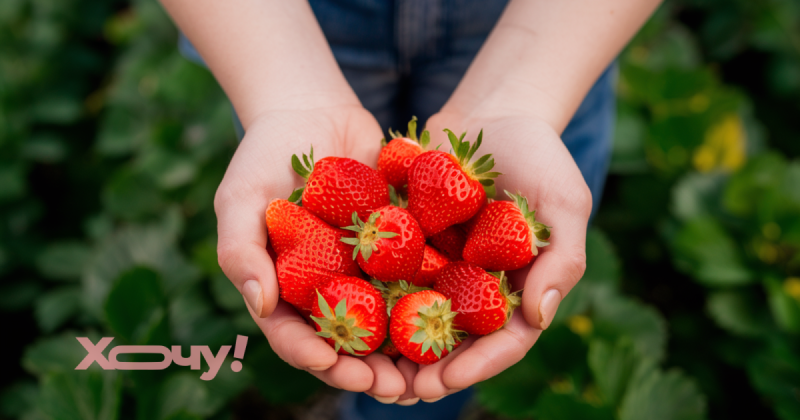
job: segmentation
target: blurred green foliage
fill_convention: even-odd
[[[305,403],[322,388],[321,382],[279,360],[248,315],[241,298],[217,266],[213,195],[236,145],[230,106],[208,71],[185,60],[176,51],[177,32],[155,0],[3,0],[0,5],[0,309],[7,318],[21,366],[7,370],[0,399],[0,417],[30,419],[159,419],[228,418],[258,409],[284,410],[287,405]],[[676,0],[665,3],[620,57],[619,111],[615,146],[606,195],[587,241],[588,270],[584,278],[563,302],[552,326],[519,364],[478,386],[477,399],[488,412],[510,418],[563,419],[729,419],[746,412],[780,420],[800,419],[800,127],[800,4],[790,0]],[[130,344],[231,346],[237,333],[250,336],[242,373],[233,373],[224,364],[214,381],[200,381],[198,372],[175,366],[163,371],[122,372],[74,369],[86,353],[74,337],[115,336],[113,345]]]

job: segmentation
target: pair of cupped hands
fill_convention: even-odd
[[[428,119],[426,127],[431,135],[430,150],[443,143],[441,150],[449,150],[445,127],[457,133],[467,131],[466,139],[472,141],[483,128],[483,144],[476,156],[491,153],[496,161],[498,199],[505,199],[502,190],[522,193],[537,212],[537,220],[552,227],[551,244],[526,268],[510,273],[513,290],[524,289],[520,308],[504,328],[485,336],[468,338],[448,356],[431,365],[418,365],[403,357],[395,362],[379,351],[362,358],[337,354],[291,305],[279,299],[279,290],[274,264],[266,249],[268,240],[265,213],[268,203],[275,198],[286,198],[305,181],[293,172],[290,163],[292,154],[306,153],[313,144],[316,159],[328,156],[350,157],[375,168],[380,148],[380,139],[385,136],[375,118],[358,103],[310,109],[271,110],[252,120],[215,196],[215,208],[218,219],[218,259],[223,271],[244,296],[250,313],[279,357],[294,367],[305,370],[331,386],[349,391],[364,392],[382,402],[409,405],[420,401],[434,401],[496,375],[521,360],[552,321],[559,303],[582,276],[585,268],[585,236],[592,205],[590,192],[578,168],[556,131],[540,119],[523,113],[473,112],[469,114],[444,110]]]

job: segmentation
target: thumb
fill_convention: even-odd
[[[540,249],[525,281],[525,287],[522,297],[522,309],[526,320],[530,326],[544,330],[549,327],[562,300],[581,278],[584,273],[586,265],[585,247],[586,223],[576,219],[571,225],[557,224],[559,231],[554,230],[550,246]]]
[[[215,208],[218,220],[218,240],[217,251],[219,264],[223,271],[244,297],[254,314],[262,318],[270,315],[276,307],[279,297],[279,288],[273,262],[266,249],[267,238],[265,215],[266,197],[242,197],[235,199],[223,182],[215,198]]]

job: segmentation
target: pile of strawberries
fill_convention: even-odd
[[[482,132],[472,144],[446,129],[453,154],[437,150],[425,150],[430,140],[428,130],[416,137],[416,119],[411,120],[406,137],[394,132],[380,153],[377,171],[351,158],[327,157],[315,162],[312,149],[310,155],[292,156],[292,166],[306,181],[306,187],[296,190],[288,200],[274,199],[265,211],[270,243],[275,255],[281,298],[299,310],[338,353],[362,356],[378,350],[396,359],[400,354],[419,364],[430,364],[449,354],[468,334],[485,335],[502,328],[520,302],[519,291],[512,294],[504,272],[525,267],[538,254],[538,248],[549,244],[550,228],[536,221],[524,197],[506,192],[513,201],[493,201],[486,196],[494,193],[494,161],[489,154],[472,161],[481,143]]]

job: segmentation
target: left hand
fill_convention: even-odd
[[[443,129],[448,128],[457,134],[467,130],[466,139],[472,142],[483,128],[483,142],[475,158],[491,152],[496,162],[495,170],[504,174],[496,179],[497,199],[507,199],[503,190],[522,193],[528,199],[530,208],[537,210],[536,219],[552,228],[551,245],[543,249],[529,266],[511,273],[510,277],[514,290],[524,288],[521,307],[504,328],[485,336],[468,338],[451,354],[434,364],[420,367],[413,381],[413,393],[424,401],[433,401],[495,376],[521,360],[552,321],[559,303],[583,275],[585,268],[585,237],[592,206],[591,193],[578,168],[556,131],[540,119],[533,116],[517,115],[506,117],[479,118],[443,111],[433,116],[426,125],[432,136],[431,149],[442,143],[440,150],[449,150],[449,144]]]

